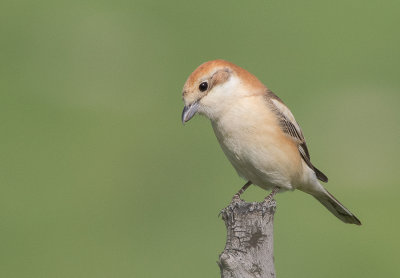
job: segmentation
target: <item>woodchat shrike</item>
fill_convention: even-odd
[[[213,60],[200,65],[188,78],[183,89],[183,100],[185,105],[182,115],[183,123],[187,122],[197,113],[206,116],[211,122],[214,132],[223,151],[239,175],[248,181],[237,194],[239,196],[249,186],[253,184],[272,192],[267,198],[272,199],[275,193],[290,190],[298,189],[313,196],[332,213],[344,222],[361,225],[360,221],[322,186],[319,181],[327,182],[328,178],[311,163],[310,156],[303,133],[290,110],[279,97],[272,92],[253,75],[239,66],[223,60]]]

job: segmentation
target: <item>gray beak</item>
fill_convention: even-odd
[[[190,120],[196,113],[198,109],[199,103],[197,102],[195,102],[189,105],[184,107],[182,114],[182,123],[184,123]]]

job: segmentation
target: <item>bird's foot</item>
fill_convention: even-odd
[[[232,202],[235,201],[240,201],[241,199],[240,197],[244,192],[252,183],[253,182],[249,181],[233,196],[232,201]]]
[[[264,202],[268,203],[272,202],[272,201],[274,197],[279,191],[279,187],[274,187],[271,192],[264,200]]]
[[[240,195],[241,194],[237,193],[232,197],[232,202],[237,202],[242,200],[240,197]]]

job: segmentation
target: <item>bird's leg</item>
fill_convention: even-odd
[[[238,198],[240,199],[241,194],[245,193],[244,192],[252,183],[253,182],[249,181],[232,197],[234,198]]]
[[[267,201],[267,203],[272,201],[274,197],[279,191],[280,188],[278,187],[274,187],[271,192],[264,200],[266,203]]]

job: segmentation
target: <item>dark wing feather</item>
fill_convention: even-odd
[[[301,130],[293,115],[280,98],[276,96],[273,92],[267,90],[267,99],[272,109],[278,117],[280,125],[284,133],[291,137],[297,143],[299,152],[301,156],[304,161],[315,173],[318,179],[324,182],[328,181],[327,177],[311,163],[310,156],[306,143],[305,139]]]

